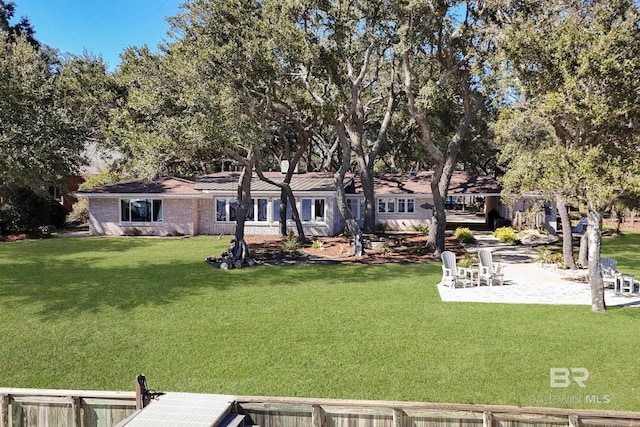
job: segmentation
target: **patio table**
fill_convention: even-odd
[[[460,270],[463,275],[470,281],[471,286],[479,286],[479,271],[480,273],[479,267],[461,267]]]

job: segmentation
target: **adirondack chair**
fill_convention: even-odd
[[[617,261],[612,258],[600,258],[600,264],[603,281],[607,284],[611,284],[614,288],[617,288],[618,280]]]
[[[481,284],[483,280],[490,286],[492,286],[494,282],[498,282],[502,286],[504,282],[503,266],[492,262],[492,253],[488,250],[484,249],[478,251],[478,254],[480,262],[478,283]]]
[[[456,266],[456,258],[454,253],[449,251],[445,251],[441,253],[443,275],[442,278],[442,285],[450,287],[454,289],[458,283],[464,287],[467,285],[468,281],[464,273],[463,269]]]

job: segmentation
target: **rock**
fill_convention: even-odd
[[[558,236],[555,236],[548,234],[541,233],[537,230],[524,230],[517,234],[522,244],[527,245],[541,245],[553,243],[557,242],[559,240]]]

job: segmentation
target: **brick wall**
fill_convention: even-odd
[[[120,222],[120,199],[114,198],[89,198],[89,204],[90,214],[89,221],[90,235],[105,235],[120,236],[135,228],[147,235],[161,236],[176,232],[187,235],[192,235],[197,232],[198,220],[198,199],[163,199],[163,222]]]

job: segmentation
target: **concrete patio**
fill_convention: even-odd
[[[494,261],[504,265],[504,286],[477,286],[454,289],[438,284],[441,300],[447,302],[470,302],[520,304],[592,305],[589,284],[582,281],[572,280],[569,271],[558,269],[550,265],[543,266],[535,260],[536,250],[525,246],[512,246],[502,243],[487,233],[476,236],[477,243],[467,247],[468,252],[473,253],[480,249],[487,249],[492,250]],[[640,294],[616,293],[611,289],[605,289],[605,301],[608,306],[617,306],[640,307]]]

